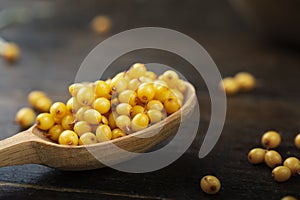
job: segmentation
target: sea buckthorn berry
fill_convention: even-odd
[[[127,74],[130,78],[131,79],[139,78],[140,77],[145,75],[147,70],[145,65],[141,63],[137,63],[133,64],[127,72]]]
[[[141,84],[142,82],[138,79],[133,79],[129,81],[128,85],[128,89],[131,90],[135,91]]]
[[[115,119],[115,123],[117,127],[126,132],[130,131],[131,121],[131,119],[126,115],[121,115],[119,116]]]
[[[300,148],[300,133],[298,134],[297,134],[294,140],[295,145],[299,150]]]
[[[33,107],[39,111],[42,112],[48,112],[52,104],[52,100],[47,97],[43,97],[39,99],[38,99],[36,103]]]
[[[61,122],[62,127],[66,130],[72,130],[74,126],[74,122],[75,120],[73,115],[72,114],[68,114],[64,116]]]
[[[67,111],[66,105],[64,103],[60,102],[55,102],[50,108],[50,114],[55,118],[62,118],[66,115]]]
[[[151,123],[153,124],[158,122],[162,120],[163,119],[163,115],[161,111],[156,109],[151,109],[147,111],[147,114]]]
[[[276,151],[272,150],[268,151],[267,151],[264,158],[266,164],[271,168],[273,168],[277,166],[281,165],[282,161],[282,158],[280,154]]]
[[[33,91],[29,93],[28,97],[28,101],[31,106],[35,106],[38,100],[42,98],[47,96],[44,92],[40,91]]]
[[[64,128],[60,125],[54,125],[53,127],[49,129],[48,133],[46,135],[47,137],[56,142],[57,142],[60,135],[64,130]]]
[[[143,106],[137,105],[132,108],[131,117],[133,118],[136,114],[140,113],[144,113],[145,112],[145,108]]]
[[[150,78],[143,76],[142,76],[138,78],[142,83],[150,83],[154,81]]]
[[[111,87],[113,92],[120,93],[125,90],[126,90],[128,85],[128,81],[127,78],[121,77],[114,77],[111,82]]]
[[[138,87],[137,91],[137,95],[140,101],[144,103],[149,101],[153,99],[155,95],[155,90],[153,84],[149,83],[145,83],[147,84],[143,84]]]
[[[233,95],[237,93],[239,89],[239,85],[236,82],[234,78],[228,77],[222,80],[220,84],[220,88],[228,95]]]
[[[280,199],[283,200],[296,200],[298,199],[292,196],[286,196]]]
[[[148,127],[149,123],[149,118],[146,114],[142,113],[138,113],[138,114],[134,116],[131,123],[131,127],[133,131],[137,131],[142,130]]]
[[[92,108],[89,106],[84,106],[80,108],[79,108],[75,115],[76,120],[81,121],[85,120],[84,119],[84,112]]]
[[[160,111],[164,109],[164,105],[158,100],[152,100],[148,102],[146,107],[148,110],[153,109],[159,110]]]
[[[117,114],[120,115],[125,115],[130,116],[130,114],[132,110],[132,106],[127,103],[121,103],[117,105],[116,110]]]
[[[208,194],[214,194],[218,193],[221,187],[221,184],[218,178],[214,176],[210,175],[207,175],[202,178],[200,182],[200,186],[203,191]]]
[[[296,174],[300,175],[300,160],[298,158],[294,157],[291,157],[287,158],[284,162],[284,166],[288,167],[291,171],[293,175],[298,175]]]
[[[92,87],[88,86],[83,86],[82,89],[81,87],[77,93],[76,98],[79,104],[84,106],[85,105],[91,105],[93,103],[94,99],[94,92]]]
[[[159,86],[163,86],[168,87],[167,83],[165,81],[161,80],[155,80],[153,83],[153,84],[155,88],[155,89]]]
[[[275,181],[280,182],[284,182],[288,180],[291,176],[291,171],[288,167],[284,166],[279,166],[275,168],[272,171],[272,175]]]
[[[102,117],[100,113],[97,111],[93,109],[88,109],[90,110],[86,110],[84,113],[84,120],[89,123],[92,124],[99,124],[100,120],[101,122],[101,117]]]
[[[120,138],[121,137],[126,136],[126,133],[120,129],[118,128],[116,128],[112,130],[112,139]]]
[[[61,124],[62,120],[62,118],[58,118],[54,117],[55,124]],[[68,112],[68,114],[69,114],[69,113]]]
[[[35,116],[36,116],[34,111],[30,108],[24,107],[25,108],[21,108],[16,114],[15,121],[23,128],[27,128],[33,124],[35,120]]]
[[[178,90],[179,91],[182,93],[184,93],[186,90],[186,86],[184,81],[180,79],[180,81],[179,79],[176,87]]]
[[[154,80],[158,77],[157,76],[154,72],[150,71],[146,71],[145,75],[144,76],[149,78],[153,80]]]
[[[97,138],[95,134],[91,132],[87,132],[83,134],[82,134],[79,139],[79,144],[82,145],[86,145],[93,144],[97,143]]]
[[[20,55],[20,50],[17,44],[9,42],[5,44],[1,53],[3,57],[7,62],[12,64],[13,63],[17,61]]]
[[[167,87],[162,85],[158,85],[156,86],[155,87],[155,94],[154,99],[163,102],[170,97],[172,93],[171,94],[171,90]]]
[[[184,100],[184,96],[179,90],[175,89],[171,89],[171,95],[175,96],[176,98],[182,101]]]
[[[95,17],[94,17],[92,21],[91,20],[91,24],[93,31],[94,31],[99,34],[104,34],[110,31],[112,26],[112,22],[110,18],[106,16],[100,15]]]
[[[136,105],[137,103],[137,95],[135,91],[131,90],[125,90],[119,94],[118,99],[120,103],[127,103],[131,105],[132,106]]]
[[[111,102],[107,99],[103,97],[99,97],[101,98],[97,98],[93,103],[93,108],[99,112],[100,114],[104,114],[108,112],[110,110]]]
[[[63,131],[60,135],[58,139],[58,143],[62,145],[64,145],[77,146],[78,144],[78,135],[74,132],[70,130],[67,130]]]
[[[113,129],[117,127],[115,121],[114,114],[111,112],[108,117],[108,125]]]
[[[177,85],[179,80],[179,76],[178,75],[175,71],[171,70],[168,70],[164,72],[162,76],[162,80],[166,82],[170,88],[176,88]]]
[[[251,150],[248,154],[248,161],[253,164],[259,164],[264,162],[264,158],[266,153],[266,150],[261,148],[255,148]]]
[[[112,139],[112,135],[111,128],[107,125],[100,125],[96,130],[96,136],[98,141],[101,142],[108,141]]]
[[[234,78],[236,82],[239,86],[240,90],[244,91],[248,91],[253,89],[255,87],[256,81],[254,77],[254,76],[247,72],[240,72],[236,74]]]
[[[96,97],[108,97],[110,94],[111,89],[109,83],[108,85],[105,81],[99,80],[95,82],[95,93]]]
[[[177,98],[172,97],[167,99],[164,102],[164,107],[167,113],[167,114],[171,114],[179,110],[180,108],[180,104]]]
[[[51,114],[47,113],[43,113],[39,114],[36,118],[36,124],[39,129],[44,130],[48,130],[53,127],[55,123],[53,118]]]
[[[274,131],[269,131],[265,133],[264,133],[261,139],[261,142],[264,147],[268,149],[273,149],[279,146],[279,145],[281,141],[281,137],[279,133]]]
[[[73,83],[75,84],[71,84],[68,89],[69,89],[69,92],[71,96],[76,97],[77,94],[79,90],[83,87],[84,87],[84,85],[80,83]]]
[[[84,133],[91,132],[92,129],[89,123],[85,121],[79,121],[74,124],[74,129],[73,127],[75,134],[76,132],[78,136],[80,136],[84,134]]]

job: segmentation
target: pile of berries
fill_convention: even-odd
[[[282,156],[276,151],[270,149],[275,149],[280,145],[281,141],[281,137],[279,133],[275,131],[269,131],[264,133],[261,139],[262,146],[267,149],[259,148],[255,148],[251,150],[248,154],[248,161],[253,164],[259,164],[264,162],[266,165],[272,169],[272,175],[275,181],[279,182],[283,182],[289,180],[292,175],[297,176],[295,175],[300,175],[300,162],[298,158],[294,157],[287,157],[283,163]],[[295,144],[299,149],[299,142],[300,134],[295,137]]]
[[[111,140],[121,137],[134,132],[142,130],[162,120],[171,114],[179,110],[184,102],[184,95],[186,86],[184,82],[175,71],[171,70],[166,71],[158,77],[154,72],[148,71],[145,65],[140,63],[136,63],[130,67],[128,71],[121,72],[111,79],[105,80],[98,80],[94,82],[79,83],[75,83],[69,86],[69,92],[71,97],[66,103],[60,102],[50,103],[50,107],[48,106],[50,101],[42,100],[44,106],[39,105],[39,108],[44,108],[43,112],[36,117],[36,125],[40,130],[47,131],[47,135],[50,139],[63,145],[84,145]],[[36,105],[41,98],[36,102],[31,104]]]

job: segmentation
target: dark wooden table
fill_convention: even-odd
[[[22,50],[21,58],[16,65],[10,66],[1,60],[0,67],[0,114],[1,140],[19,132],[19,127],[13,122],[16,111],[21,107],[28,105],[26,100],[28,92],[34,89],[44,90],[53,99],[63,101],[67,99],[67,85],[73,82],[80,63],[91,49],[108,36],[127,29],[144,26],[162,26],[180,31],[195,39],[206,48],[218,66],[222,76],[230,76],[239,71],[249,71],[257,77],[259,84],[253,92],[238,95],[228,98],[227,118],[221,137],[212,152],[203,159],[198,159],[198,152],[209,123],[210,113],[210,101],[204,82],[198,77],[192,76],[182,67],[187,63],[165,52],[146,50],[125,56],[116,61],[115,66],[126,67],[134,61],[150,62],[158,58],[186,75],[196,87],[199,98],[201,114],[200,128],[194,142],[182,157],[168,167],[154,172],[142,174],[133,174],[121,172],[108,168],[78,172],[67,172],[36,165],[13,166],[0,168],[0,199],[151,199],[278,199],[289,194],[300,198],[300,177],[294,177],[284,183],[276,183],[271,176],[271,170],[264,165],[253,166],[246,161],[249,149],[260,146],[260,138],[263,132],[270,129],[278,130],[282,134],[283,140],[278,150],[284,158],[291,155],[300,156],[300,152],[293,144],[293,138],[300,129],[300,111],[299,107],[300,93],[299,85],[300,67],[300,47],[291,47],[264,41],[245,26],[231,9],[227,2],[211,1],[123,1],[119,0],[109,1],[65,1],[50,2],[49,6],[54,4],[55,10],[53,17],[46,19],[37,19],[26,24],[8,27],[0,32],[1,37],[17,42]],[[100,36],[92,32],[88,24],[91,18],[98,13],[109,15],[114,22],[112,30],[108,35]],[[222,185],[221,191],[216,196],[209,196],[203,193],[199,186],[200,177],[207,174],[213,174],[220,178]],[[1,4],[1,9],[20,5],[20,3],[6,0]],[[32,5],[32,1],[26,0],[21,5]]]

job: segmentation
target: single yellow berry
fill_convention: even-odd
[[[100,113],[97,111],[93,109],[88,109],[90,110],[86,110],[84,113],[83,117],[85,121],[91,124],[99,124],[100,120],[101,122],[101,117],[102,117]]]
[[[261,139],[261,142],[264,147],[268,149],[273,149],[279,146],[281,142],[281,137],[279,133],[274,131],[269,131],[265,133],[264,133]]]
[[[144,103],[149,101],[153,99],[155,95],[155,89],[153,85],[154,84],[149,83],[145,83],[145,84],[140,85],[137,90],[137,95],[140,101],[142,101]]]
[[[83,134],[82,134],[79,139],[79,145],[86,145],[93,144],[97,143],[97,138],[95,134],[91,132],[87,132]]]
[[[112,133],[111,128],[107,125],[100,125],[96,130],[96,136],[98,141],[101,142],[108,141],[112,139]]]
[[[6,43],[3,48],[2,52],[1,52],[3,57],[7,62],[12,63],[16,62],[18,59],[20,55],[20,50],[17,44],[9,42],[10,43]]]
[[[228,77],[222,80],[220,84],[220,88],[228,95],[233,95],[237,93],[239,89],[239,85],[237,83],[234,78]]]
[[[55,102],[50,108],[50,114],[55,118],[63,118],[67,113],[67,108],[65,104],[61,102]]]
[[[283,164],[290,169],[293,175],[298,175],[296,174],[300,175],[300,162],[298,158],[294,157],[290,157],[286,159]]]
[[[177,98],[172,97],[167,99],[164,102],[164,107],[167,113],[167,114],[171,114],[179,110],[180,108],[180,104]]]
[[[60,135],[64,130],[64,128],[60,125],[55,125],[51,128],[50,129],[47,134],[47,137],[56,142],[57,142]]]
[[[66,130],[62,132],[59,137],[58,142],[59,144],[64,145],[77,146],[78,144],[78,135],[74,132],[70,130]]]
[[[272,172],[272,175],[275,181],[280,182],[284,182],[288,180],[291,176],[291,171],[288,167],[284,166],[279,166],[275,168],[274,168]]]
[[[36,118],[36,124],[39,129],[44,130],[48,130],[53,127],[55,123],[53,118],[51,114],[47,113],[43,113],[39,114]]]
[[[49,112],[49,110],[52,104],[52,100],[47,97],[43,97],[39,99],[38,99],[36,103],[33,107],[39,111],[42,112]]]
[[[272,150],[265,152],[265,156],[264,159],[266,164],[271,168],[273,168],[277,166],[281,165],[282,161],[282,157],[281,156],[277,151]]]
[[[253,89],[255,87],[256,81],[254,77],[254,76],[247,72],[240,72],[236,74],[234,78],[240,89],[240,90],[245,91],[249,91]]]
[[[27,128],[33,124],[35,120],[35,116],[36,116],[34,111],[30,108],[24,107],[26,108],[21,108],[17,113],[15,119],[16,122],[23,128]]]
[[[266,153],[266,150],[261,148],[255,148],[251,150],[248,154],[248,161],[253,164],[259,164],[264,162],[264,158]]]
[[[112,139],[115,139],[121,137],[126,136],[126,133],[120,129],[118,128],[116,128],[112,130]]]
[[[92,28],[96,33],[100,34],[104,34],[110,31],[110,30],[112,26],[112,24],[111,20],[108,16],[104,16],[101,15],[94,17],[91,23]]]
[[[47,96],[44,92],[40,91],[33,91],[29,93],[28,96],[28,101],[30,105],[34,107],[39,99],[40,99]]]
[[[138,114],[134,116],[131,123],[131,127],[133,131],[137,131],[142,130],[148,127],[149,123],[149,118],[146,114],[142,113],[138,113]]]
[[[93,103],[93,108],[99,112],[100,114],[104,114],[108,112],[110,109],[111,104],[109,100],[103,97],[99,97],[101,98],[97,98]]]
[[[72,114],[68,114],[64,116],[61,122],[62,127],[66,130],[71,130],[73,129],[75,120],[73,115]]]
[[[221,184],[218,178],[214,176],[210,175],[207,175],[202,178],[200,182],[200,186],[203,191],[208,194],[214,194],[218,193],[221,187]]]
[[[75,134],[76,132],[78,136],[80,136],[84,134],[84,133],[91,132],[92,130],[92,129],[89,123],[85,121],[79,121],[75,123],[74,128],[73,127]]]

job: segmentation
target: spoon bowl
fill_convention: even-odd
[[[53,142],[46,137],[44,132],[33,126],[27,130],[19,133],[9,138],[0,141],[0,167],[15,165],[30,164],[38,164],[63,170],[74,171],[94,169],[105,167],[105,165],[95,158],[91,152],[101,152],[101,156],[111,163],[115,164],[123,162],[132,158],[125,154],[121,149],[132,152],[145,152],[149,150],[154,146],[160,143],[176,133],[181,122],[187,120],[194,109],[197,100],[195,90],[193,86],[190,83],[186,82],[186,88],[185,101],[181,109],[159,122],[145,129],[126,136],[109,141],[88,145],[75,146],[61,145]],[[111,144],[118,146],[120,150],[117,148],[111,149]]]

